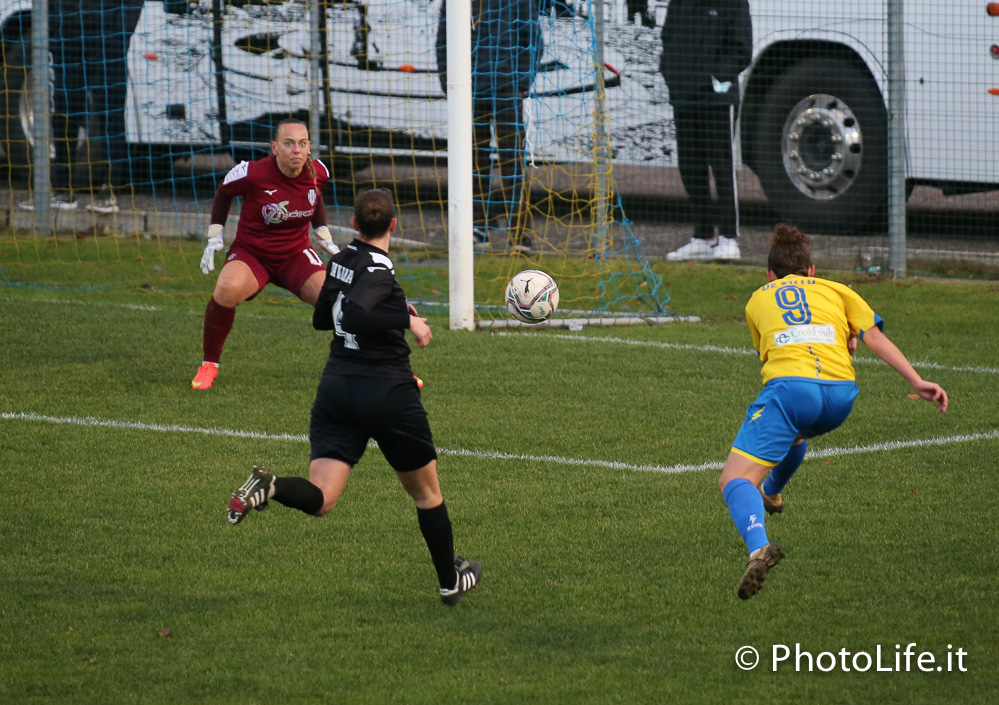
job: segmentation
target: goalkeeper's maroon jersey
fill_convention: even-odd
[[[217,204],[227,196],[230,204],[233,197],[242,195],[243,201],[236,232],[236,240],[239,245],[259,254],[271,258],[289,256],[309,246],[309,223],[318,226],[326,223],[322,191],[329,179],[329,171],[320,160],[311,160],[316,174],[314,179],[307,164],[296,178],[289,178],[280,171],[273,156],[251,162],[241,162],[230,170],[219,189],[216,199]],[[225,203],[224,213],[228,213],[229,204]]]

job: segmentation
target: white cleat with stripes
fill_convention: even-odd
[[[454,588],[449,589],[445,588],[440,589],[441,600],[444,605],[452,606],[458,602],[464,594],[473,588],[481,581],[482,567],[479,562],[471,562],[461,557],[455,555],[455,567],[457,574],[457,580]]]

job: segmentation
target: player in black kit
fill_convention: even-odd
[[[407,301],[387,254],[391,236],[397,225],[392,196],[386,189],[372,189],[357,196],[353,224],[360,235],[330,261],[324,285],[315,306],[313,325],[318,330],[334,330],[330,356],[319,383],[310,421],[311,460],[308,480],[300,477],[276,477],[264,467],[255,467],[250,477],[232,496],[227,517],[232,524],[240,523],[251,509],[265,509],[270,499],[310,515],[323,516],[334,507],[353,467],[362,457],[369,440],[373,438],[416,504],[419,524],[437,572],[442,603],[452,605],[481,580],[482,566],[454,554],[452,527],[439,486],[435,445],[409,361],[410,350],[404,332],[410,330],[421,348],[433,338],[428,324]]]

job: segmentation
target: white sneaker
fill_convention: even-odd
[[[53,210],[75,210],[79,203],[75,200],[71,201],[63,196],[55,196],[51,198],[50,207]],[[25,201],[18,204],[20,209],[31,212],[35,210],[33,201]]]
[[[712,248],[712,253],[711,258],[717,260],[739,260],[741,257],[741,252],[736,238],[730,238],[723,236],[719,236]]]
[[[105,199],[96,198],[90,203],[86,205],[86,210],[97,213],[108,214],[114,214],[120,212],[120,209],[114,196],[113,195]]]
[[[709,260],[714,257],[714,248],[717,243],[717,237],[710,240],[698,238],[691,238],[690,242],[674,251],[667,254],[667,260],[672,261]]]

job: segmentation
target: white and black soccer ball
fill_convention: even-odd
[[[559,288],[550,275],[540,270],[525,270],[518,273],[509,281],[506,291],[506,303],[508,312],[516,319],[526,323],[535,324],[547,320],[555,311],[559,302]]]

